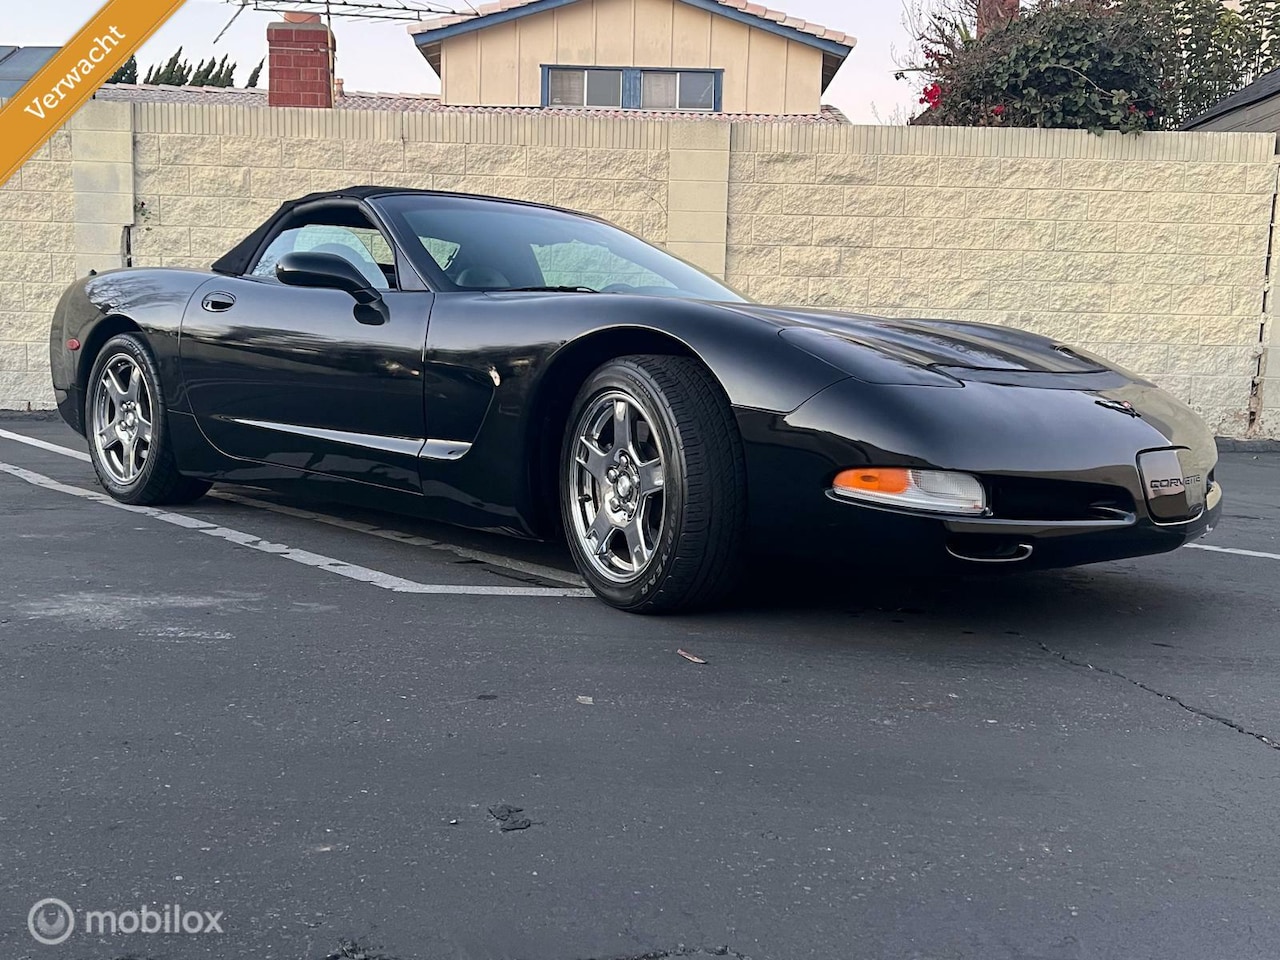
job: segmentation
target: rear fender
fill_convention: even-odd
[[[178,342],[183,314],[194,292],[210,277],[206,272],[158,268],[109,271],[74,283],[64,294],[53,318],[50,347],[53,383],[64,417],[73,428],[83,432],[82,413],[84,391],[99,350],[114,335],[132,330],[142,333],[154,355],[161,375],[161,387],[172,411],[181,412],[188,410],[177,363]],[[66,344],[73,339],[81,343],[78,351],[71,351]]]

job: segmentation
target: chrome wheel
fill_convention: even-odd
[[[592,400],[577,421],[568,468],[573,530],[585,555],[596,572],[617,583],[637,579],[657,550],[664,527],[664,452],[650,415],[636,398],[614,389]]]
[[[141,367],[133,358],[125,354],[117,354],[105,364],[94,387],[93,403],[92,438],[101,466],[117,484],[128,485],[137,480],[150,455],[153,433],[153,401]]]

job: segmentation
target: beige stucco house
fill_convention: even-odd
[[[421,52],[442,80],[441,102],[447,106],[538,107],[617,111],[635,110],[744,115],[819,115],[823,93],[857,42],[853,37],[743,0],[504,0],[479,7],[476,14],[452,15],[412,25],[411,32]]]

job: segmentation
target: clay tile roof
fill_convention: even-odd
[[[524,107],[451,106],[442,104],[437,94],[344,91],[335,101],[335,109],[356,110],[381,110],[412,113],[427,112],[436,113],[540,116],[544,115],[596,119],[699,121],[748,123],[849,124],[848,119],[836,107],[823,105],[820,113],[797,115],[701,113],[693,112]],[[124,84],[106,84],[95,93],[98,100],[150,103],[167,103],[257,107],[267,109],[267,90],[260,89]]]
[[[735,9],[759,18],[781,24],[817,38],[852,47],[856,44],[856,38],[849,34],[827,28],[747,0],[714,0],[720,5],[730,9]],[[451,14],[408,25],[409,33],[419,37],[425,37],[437,31],[459,24],[483,19],[487,16],[532,5],[539,0],[498,0],[493,3],[486,3],[479,6],[476,13]]]
[[[261,88],[235,88],[128,84],[105,84],[94,94],[95,99],[110,101],[178,103],[256,106],[266,104],[266,90]]]

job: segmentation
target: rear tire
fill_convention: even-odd
[[[728,596],[741,571],[746,529],[746,476],[740,436],[723,390],[699,362],[685,356],[643,355],[619,358],[602,365],[585,382],[573,404],[562,446],[560,480],[562,513],[567,539],[576,564],[592,590],[606,603],[628,612],[656,614],[711,606]]]
[[[103,347],[94,364],[86,389],[85,422],[91,460],[101,486],[117,501],[138,505],[180,504],[195,501],[208,492],[211,482],[181,475],[169,437],[166,402],[161,391],[159,371],[147,345],[139,333],[126,333],[111,338]]]

